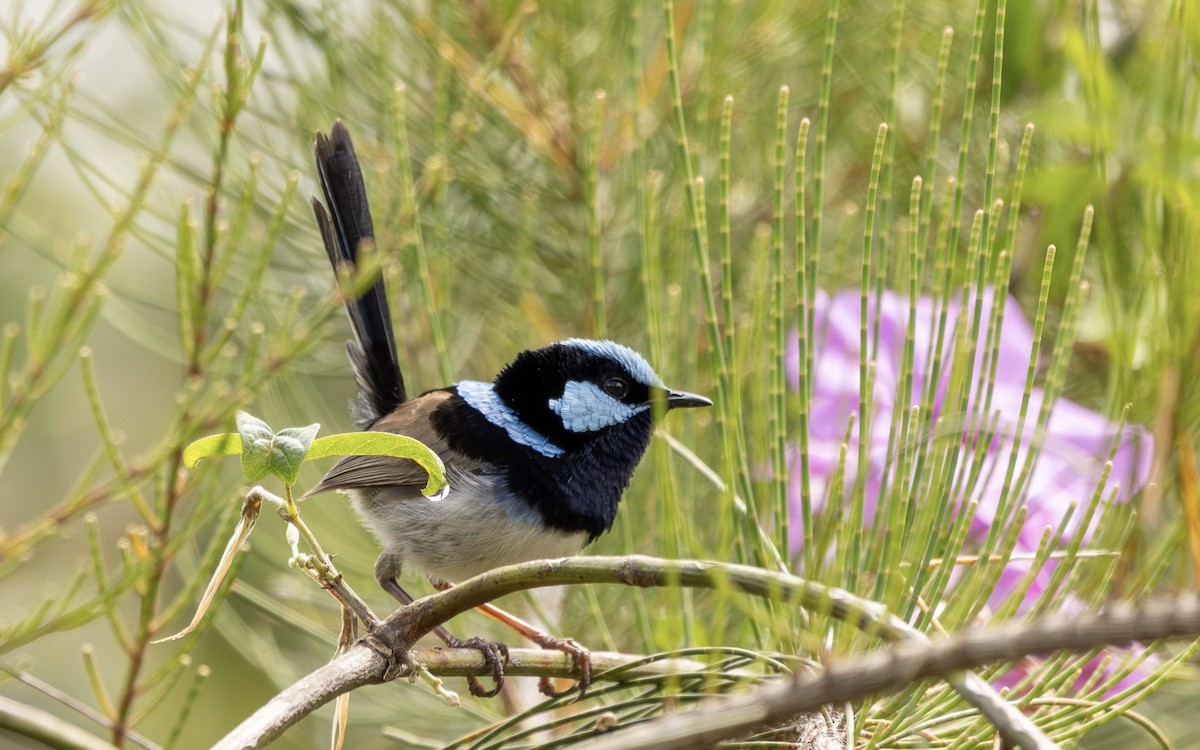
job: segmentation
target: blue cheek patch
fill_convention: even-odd
[[[566,429],[577,433],[594,432],[626,421],[635,415],[648,409],[649,405],[631,406],[616,400],[591,382],[569,381],[565,386],[561,399],[550,399],[548,403],[551,410],[561,418]]]
[[[515,413],[494,391],[493,384],[474,381],[463,381],[456,384],[458,394],[470,406],[478,411],[491,423],[503,429],[513,441],[526,446],[549,458],[557,457],[563,454],[564,450],[524,423]]]

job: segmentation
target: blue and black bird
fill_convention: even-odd
[[[490,382],[464,381],[408,398],[400,368],[384,284],[379,279],[362,296],[346,303],[355,339],[346,343],[359,390],[350,410],[359,429],[405,434],[422,442],[443,458],[449,491],[437,501],[421,495],[426,473],[412,461],[378,456],[351,456],[340,461],[307,495],[338,489],[348,493],[356,510],[384,548],[374,571],[383,588],[403,603],[413,600],[396,582],[402,569],[420,571],[436,583],[453,583],[507,564],[574,555],[612,527],[622,494],[652,437],[656,399],[668,409],[712,405],[707,398],[666,388],[643,356],[613,341],[570,339],[539,349],[521,352]],[[328,136],[317,134],[315,155],[325,206],[314,196],[311,203],[334,271],[355,265],[362,242],[373,242],[373,230],[361,171],[347,128],[338,120]],[[491,663],[499,690],[506,648],[477,638],[462,641],[441,628],[437,634],[451,646],[478,648]],[[566,650],[578,660],[586,680],[586,651],[569,641],[526,633],[544,646]],[[471,691],[484,694],[474,682]]]

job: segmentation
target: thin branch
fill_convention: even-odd
[[[508,593],[540,587],[578,583],[613,583],[643,587],[658,586],[712,587],[722,585],[754,595],[786,601],[805,608],[823,612],[894,642],[906,641],[927,647],[928,638],[888,612],[883,605],[792,576],[752,567],[711,562],[673,561],[636,556],[628,557],[587,557],[533,562],[496,570],[397,610],[348,653],[317,670],[272,699],[219,743],[218,748],[260,747],[273,740],[294,723],[343,692],[363,685],[384,682],[406,673],[399,655],[435,626],[478,605]],[[955,671],[950,679],[969,702],[990,718],[1003,716],[997,729],[1025,749],[1052,746],[1032,723],[999,698],[987,684]],[[1017,714],[1017,721],[1009,721],[1007,713]]]
[[[107,726],[108,720],[104,715],[84,703],[29,673],[16,669],[0,660],[0,671],[64,706],[71,711],[100,726]],[[158,746],[138,733],[130,731],[126,736],[129,741],[149,750],[157,750]],[[22,704],[16,704],[22,706],[21,711],[26,710]],[[0,711],[5,711],[8,707],[3,707]]]
[[[687,748],[706,745],[781,721],[826,704],[858,699],[866,695],[900,689],[913,682],[995,662],[1016,660],[1028,654],[1060,650],[1082,651],[1106,645],[1171,638],[1193,638],[1200,634],[1200,599],[1191,595],[1137,606],[1121,604],[1095,615],[1057,614],[1031,623],[1013,623],[971,631],[957,637],[937,639],[924,644],[913,642],[830,664],[821,675],[799,675],[785,684],[763,685],[735,698],[723,699],[692,711],[681,712],[578,745],[580,750],[623,750]]]
[[[590,651],[594,679],[598,681],[609,679],[616,681],[704,672],[711,671],[711,664],[691,659],[669,658],[647,661],[645,656],[610,652]],[[417,648],[410,652],[413,660],[424,665],[434,674],[441,677],[462,676],[486,676],[491,674],[491,667],[477,649]],[[505,671],[506,676],[524,676],[578,678],[578,667],[571,655],[561,651],[537,649],[513,649],[509,648],[510,662]],[[618,669],[622,670],[616,677],[607,677],[604,673]],[[748,671],[746,677],[762,676]]]
[[[115,750],[113,745],[80,728],[41,709],[5,697],[0,695],[0,728],[11,732],[18,736],[32,739],[50,747],[74,750]]]
[[[290,726],[338,695],[364,685],[382,683],[407,673],[395,670],[389,676],[389,660],[361,641],[356,647],[306,676],[276,696],[214,746],[214,750],[263,747],[276,739]],[[605,673],[621,668],[621,674],[611,679],[623,681],[645,677],[664,677],[671,674],[693,673],[710,669],[707,664],[689,659],[665,659],[629,666],[645,660],[642,656],[605,652],[592,652],[593,679],[598,682],[606,679]],[[417,648],[409,653],[413,661],[423,665],[438,676],[483,676],[491,674],[491,668],[476,649]],[[536,649],[509,649],[510,661],[505,671],[507,676],[578,677],[578,668],[570,656],[564,652]]]
[[[943,676],[995,724],[1002,737],[1024,748],[1056,747],[1024,716],[1021,723],[993,720],[992,688],[965,669],[1053,650],[1085,650],[1103,645],[1200,635],[1200,600],[1193,596],[1141,606],[1117,605],[1098,615],[1059,615],[1040,621],[979,629],[957,637],[931,640],[891,614],[881,605],[792,576],[756,568],[711,562],[661,560],[642,557],[589,557],[537,562],[502,568],[398,609],[357,646],[280,693],[215,746],[223,750],[263,747],[309,713],[342,693],[367,684],[383,683],[407,673],[397,655],[435,626],[479,604],[516,591],[547,586],[589,582],[641,586],[726,587],[822,611],[894,642],[893,647],[862,656],[840,659],[819,675],[799,675],[785,684],[772,684],[697,711],[673,715],[613,736],[596,740],[595,748],[690,747],[720,740],[830,704],[855,700],[872,693],[899,690],[917,680]],[[437,661],[440,668],[484,670],[479,654],[414,652],[412,657]],[[521,663],[513,665],[509,674],[564,674],[561,655],[540,655],[548,672],[519,653]],[[1000,701],[1005,711],[1016,712],[1010,704]]]
[[[927,636],[893,614],[880,603],[788,574],[743,565],[685,560],[672,561],[640,556],[620,557],[587,557],[533,562],[492,571],[452,589],[414,603],[411,620],[395,612],[375,634],[385,643],[410,643],[453,616],[502,595],[527,588],[580,583],[614,583],[642,587],[674,586],[711,588],[721,582],[736,590],[764,598],[780,600],[845,621],[894,642],[906,641],[927,642]],[[992,687],[972,674],[949,674],[946,681],[970,704],[979,710],[1010,742],[1028,750],[1046,750],[1055,747],[1028,717],[1000,697]]]

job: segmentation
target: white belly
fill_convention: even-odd
[[[547,528],[536,511],[511,496],[496,497],[492,483],[486,479],[460,475],[451,477],[450,490],[444,499],[437,501],[385,488],[378,491],[362,491],[350,493],[354,506],[384,547],[381,566],[421,573],[431,578],[447,582],[458,582],[495,568],[532,560],[572,556],[581,551],[588,541],[585,532],[570,533]]]

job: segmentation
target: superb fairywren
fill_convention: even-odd
[[[645,359],[631,349],[610,341],[572,339],[520,354],[490,382],[464,381],[408,399],[400,369],[385,288],[380,278],[362,296],[346,303],[355,338],[346,345],[359,389],[351,411],[358,428],[407,435],[431,447],[444,461],[449,489],[440,500],[422,496],[426,473],[412,461],[378,456],[354,456],[343,459],[307,494],[343,490],[384,548],[374,572],[382,587],[404,603],[413,601],[395,581],[403,568],[416,568],[437,583],[459,581],[500,566],[538,559],[574,555],[612,526],[621,496],[650,441],[657,399],[667,408],[711,406],[708,398],[667,389]],[[373,229],[360,168],[346,127],[338,120],[328,137],[317,134],[316,161],[327,210],[315,196],[311,203],[333,268],[354,267],[362,241],[373,242]],[[499,689],[505,648],[475,638],[464,642],[439,629],[448,645],[479,648],[491,662]],[[566,642],[543,636],[542,645],[562,648]],[[566,648],[578,659],[587,655],[581,648]]]

